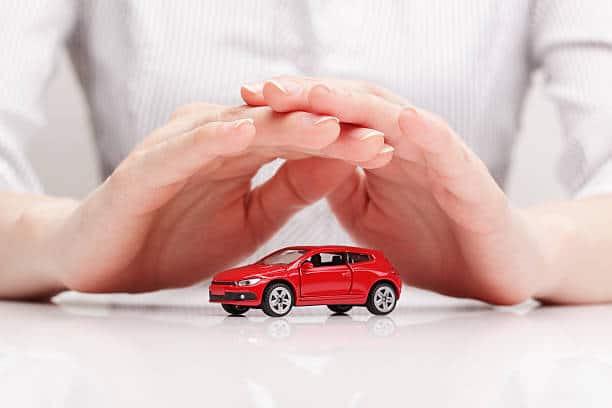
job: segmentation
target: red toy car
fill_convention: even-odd
[[[330,310],[336,313],[346,313],[354,306],[366,306],[371,313],[378,315],[388,314],[394,309],[401,292],[401,280],[398,273],[380,251],[362,248],[342,246],[296,246],[281,249],[265,257],[253,264],[225,271],[215,275],[209,289],[210,302],[221,303],[224,310],[231,314],[243,314],[251,308],[260,308],[269,316],[278,317],[286,315],[294,306],[319,305],[327,305]]]

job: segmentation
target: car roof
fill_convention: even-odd
[[[283,250],[295,249],[298,250],[305,250],[309,251],[314,250],[335,251],[346,252],[352,252],[375,253],[380,253],[380,251],[373,249],[366,248],[353,246],[339,245],[304,245],[300,246],[291,246],[280,249],[276,252]]]

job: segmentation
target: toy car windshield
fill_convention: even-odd
[[[274,265],[278,264],[287,265],[293,262],[299,258],[308,251],[303,250],[293,249],[288,249],[286,250],[279,251],[268,256],[259,261],[258,264],[269,265]]]

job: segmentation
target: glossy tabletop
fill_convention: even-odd
[[[0,302],[0,402],[6,407],[170,407],[378,407],[382,406],[449,407],[559,407],[612,406],[612,306],[568,307],[539,307],[534,301],[512,308],[496,308],[474,301],[452,299],[407,288],[396,310],[389,316],[377,317],[360,308],[345,316],[330,314],[325,307],[297,308],[286,318],[270,318],[255,310],[242,317],[228,317],[218,305],[208,305],[206,286],[136,296],[63,294],[51,304]]]

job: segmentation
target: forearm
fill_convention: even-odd
[[[534,234],[544,258],[545,270],[533,272],[542,274],[542,284],[535,296],[545,302],[566,304],[608,302],[612,302],[612,195],[536,207],[525,212],[533,228]]]
[[[58,265],[61,257],[66,255],[57,238],[59,229],[67,213],[75,207],[76,203],[72,200],[20,194],[5,192],[0,192],[0,298],[7,299],[29,299],[46,297],[54,294],[64,289],[58,277],[61,272]]]

